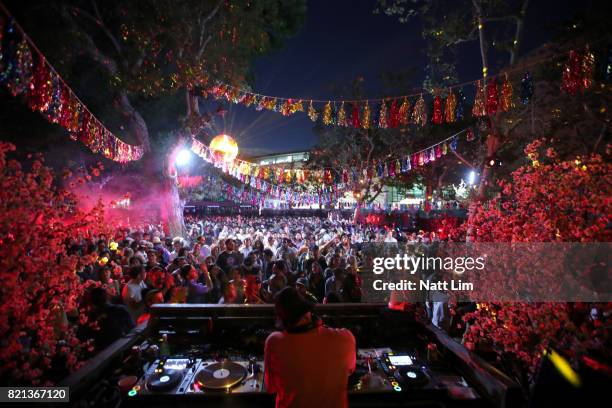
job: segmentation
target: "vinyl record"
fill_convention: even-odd
[[[155,373],[150,376],[147,380],[146,384],[148,389],[152,391],[167,391],[172,389],[176,387],[180,382],[182,378],[182,372],[178,371],[170,370],[166,370],[161,373]]]
[[[247,376],[247,372],[246,368],[239,364],[227,360],[219,363],[213,363],[203,368],[196,374],[195,381],[199,387],[207,389],[223,389],[230,388],[239,383]]]

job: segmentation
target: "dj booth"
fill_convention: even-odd
[[[264,367],[263,353],[265,340],[275,327],[275,314],[273,305],[181,305],[154,305],[149,323],[137,328],[128,336],[118,340],[91,360],[79,371],[64,380],[61,385],[69,386],[72,406],[105,407],[178,407],[197,406],[274,407],[274,395],[266,393],[263,379]],[[355,335],[357,346],[357,370],[348,378],[349,404],[356,407],[406,406],[431,407],[519,407],[523,402],[520,387],[499,371],[470,352],[434,326],[420,322],[413,313],[391,310],[381,304],[333,304],[316,306],[315,312],[328,327],[346,327]]]

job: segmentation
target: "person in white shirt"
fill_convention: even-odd
[[[148,288],[144,281],[146,278],[146,272],[142,265],[137,265],[130,268],[129,273],[130,279],[124,287],[122,291],[122,299],[134,321],[137,321],[139,316],[144,313],[145,307],[142,295],[142,290]]]
[[[242,254],[244,259],[246,259],[249,254],[253,249],[252,247],[252,243],[251,238],[247,238],[249,237],[245,238],[244,242],[241,248],[240,249],[241,254]]]
[[[198,261],[201,263],[209,256],[211,255],[211,249],[206,240],[203,236],[199,236],[197,239],[197,243],[201,244],[200,245],[200,250],[198,256]]]
[[[397,239],[393,236],[393,230],[391,229],[390,228],[387,232],[387,233],[384,240],[385,243],[397,243]]]
[[[183,239],[180,237],[175,237],[173,240],[173,251],[170,253],[169,260],[171,262],[178,257],[179,252],[183,246]]]

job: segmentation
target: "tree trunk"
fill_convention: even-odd
[[[165,220],[170,236],[175,237],[185,237],[186,228],[184,221],[184,202],[180,199],[178,187],[178,180],[174,177],[165,176],[164,179],[166,200],[165,213]]]
[[[162,215],[162,219],[167,227],[168,233],[174,237],[185,237],[186,229],[184,221],[184,202],[179,198],[178,173],[175,164],[175,160],[178,153],[183,147],[184,143],[180,140],[167,156],[167,162],[165,166],[163,180],[164,204],[161,209]]]
[[[138,143],[143,146],[145,152],[150,152],[150,139],[147,125],[142,116],[132,105],[125,91],[121,91],[118,95],[118,101],[124,117],[128,123],[129,128],[132,133],[135,136]]]

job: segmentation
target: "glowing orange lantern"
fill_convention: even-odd
[[[234,160],[237,156],[238,152],[238,146],[235,140],[231,136],[224,134],[222,134],[215,137],[210,143],[209,147],[216,160],[222,160],[226,162],[230,162]]]

